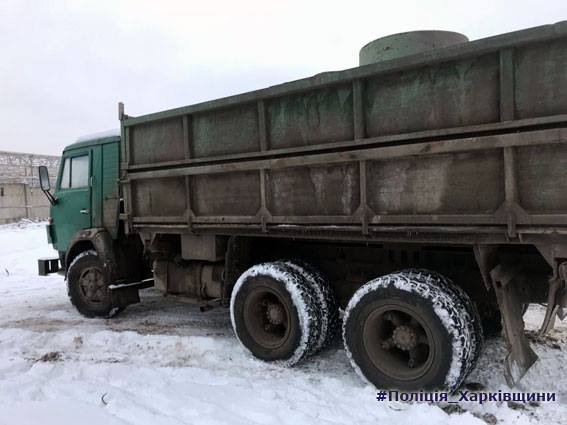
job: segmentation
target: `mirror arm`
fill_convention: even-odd
[[[51,205],[55,205],[57,202],[57,198],[54,197],[49,190],[46,190],[42,189],[43,193],[45,194],[49,201]]]

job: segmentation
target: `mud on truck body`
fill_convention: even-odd
[[[484,335],[503,333],[509,348],[504,370],[511,386],[521,378],[537,358],[524,335],[523,313],[530,302],[548,305],[541,332],[548,331],[566,306],[567,228],[567,23],[559,23],[470,42],[460,34],[436,31],[407,33],[376,40],[360,50],[360,67],[315,76],[235,96],[138,117],[127,116],[120,105],[120,133],[84,139],[66,148],[52,195],[45,168],[40,171],[43,188],[52,201],[48,238],[59,252],[72,303],[86,316],[110,317],[139,299],[138,289],[153,285],[165,294],[191,300],[203,309],[229,307],[233,328],[240,343],[257,358],[293,365],[319,352],[340,333],[355,370],[377,387],[407,389],[457,388],[474,367],[482,347]],[[39,261],[41,273],[56,271],[56,262]]]

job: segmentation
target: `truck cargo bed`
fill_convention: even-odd
[[[122,121],[123,144],[121,173],[125,205],[123,217],[129,229],[162,227],[181,232],[196,230],[221,234],[277,234],[296,237],[370,238],[456,242],[461,243],[500,242],[567,231],[567,198],[563,183],[567,177],[567,64],[567,23],[559,23],[337,72],[332,72],[240,95],[135,118],[126,116]]]

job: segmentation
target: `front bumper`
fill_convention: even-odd
[[[46,276],[49,274],[59,272],[60,268],[59,258],[44,258],[42,259],[38,259],[38,274],[41,276]]]

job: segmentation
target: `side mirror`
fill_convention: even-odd
[[[38,171],[41,189],[44,193],[48,199],[51,205],[55,205],[57,200],[50,192],[51,187],[50,182],[48,170],[46,166],[39,166]]]
[[[38,169],[40,185],[40,186],[43,192],[48,191],[51,189],[50,183],[49,174],[48,170],[46,166],[39,166]]]

